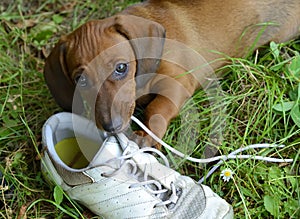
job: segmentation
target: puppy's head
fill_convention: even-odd
[[[81,113],[84,109],[83,99],[89,104],[94,115],[97,126],[109,132],[119,132],[126,128],[129,122],[135,107],[136,93],[136,88],[144,86],[149,77],[147,77],[147,73],[155,73],[159,63],[159,59],[162,54],[165,32],[164,28],[158,23],[138,17],[130,15],[118,15],[102,20],[88,22],[70,34],[61,38],[47,59],[45,65],[44,74],[46,82],[52,94],[57,102],[63,109],[77,113]]]

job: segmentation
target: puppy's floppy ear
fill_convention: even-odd
[[[75,85],[69,77],[67,72],[65,56],[66,52],[66,47],[64,41],[60,40],[56,45],[46,60],[44,70],[44,75],[46,83],[51,93],[55,100],[64,110],[68,111],[72,111],[72,107],[74,112],[79,114],[82,113],[84,108],[82,100],[79,93],[76,89]]]
[[[159,65],[161,56],[163,52],[165,37],[165,28],[160,24],[156,22],[150,20],[135,16],[131,15],[116,15],[115,18],[114,25],[117,31],[124,36],[129,40],[134,50],[137,61],[137,71],[136,76],[144,76],[142,81],[137,81],[137,87],[142,87],[146,82],[148,77],[144,74],[151,73],[155,73]]]

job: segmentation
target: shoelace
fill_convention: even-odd
[[[146,164],[144,170],[139,170],[137,163],[132,159],[135,156],[140,153],[147,153],[149,152],[154,153],[160,157],[163,161],[165,166],[169,167],[169,163],[168,160],[164,154],[158,150],[154,148],[144,148],[133,151],[127,149],[131,147],[127,147],[124,151],[121,156],[111,159],[100,165],[111,167],[114,170],[109,173],[102,173],[103,176],[107,177],[111,177],[117,175],[122,172],[123,173],[125,172],[127,167],[130,166],[130,175],[140,182],[130,185],[130,188],[134,188],[143,186],[151,193],[155,195],[163,201],[155,205],[155,207],[166,205],[170,209],[174,207],[178,200],[181,194],[181,189],[176,187],[172,182],[170,186],[171,187],[171,191],[163,187],[161,183],[153,179],[149,179],[148,170]],[[118,167],[115,166],[116,163],[119,163]],[[143,173],[142,180],[139,179]]]
[[[257,148],[282,148],[286,146],[284,145],[268,144],[256,144],[237,149],[228,155],[218,156],[210,158],[202,159],[195,158],[188,156],[185,154],[175,149],[169,145],[167,144],[159,138],[140,121],[135,117],[133,116],[130,118],[137,124],[148,134],[155,140],[174,154],[187,160],[198,163],[208,163],[220,160],[219,161],[208,173],[207,175],[201,178],[198,182],[199,184],[201,183],[216,171],[220,165],[224,163],[227,159],[248,159],[261,160],[269,162],[293,162],[293,159],[280,159],[254,155],[236,155],[239,153],[246,150]]]

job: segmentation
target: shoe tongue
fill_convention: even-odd
[[[100,165],[102,165],[108,161],[121,156],[123,152],[123,151],[119,144],[117,140],[114,136],[110,136],[105,140],[100,149],[96,154],[93,159],[88,166],[93,167]]]

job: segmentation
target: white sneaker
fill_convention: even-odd
[[[42,159],[42,169],[52,181],[61,186],[71,199],[75,200],[82,204],[98,215],[108,219],[135,218],[159,218],[186,219],[195,218],[202,219],[233,218],[233,211],[231,206],[206,186],[197,184],[189,177],[182,175],[168,167],[168,162],[165,156],[158,150],[151,148],[140,149],[134,142],[127,139],[124,134],[120,134],[106,138],[105,134],[97,129],[93,123],[77,115],[69,113],[59,113],[49,118],[43,128],[43,135],[44,155]],[[165,164],[162,164],[157,160],[161,160]]]

